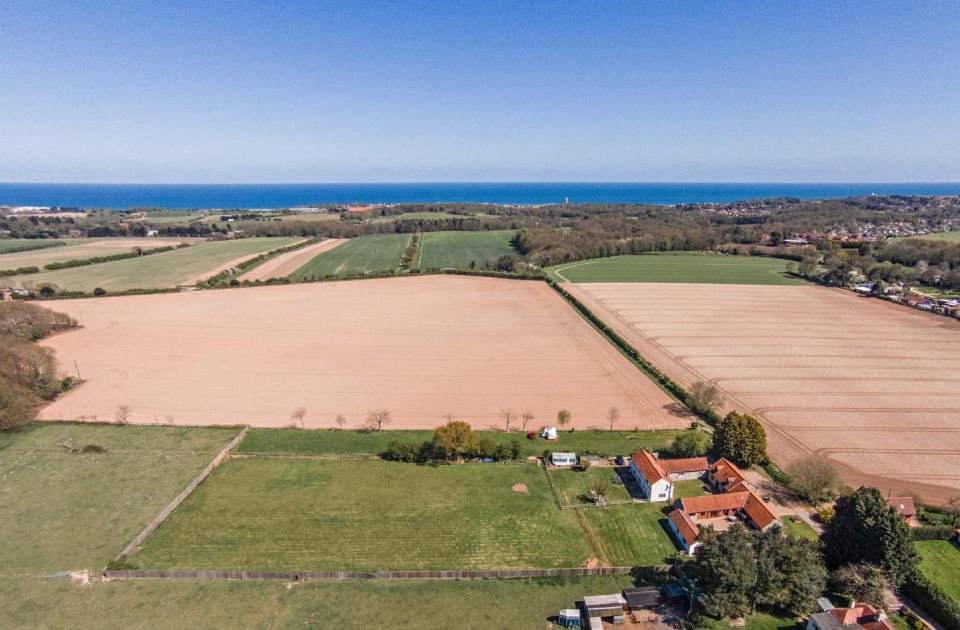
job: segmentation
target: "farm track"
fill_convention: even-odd
[[[775,287],[728,285],[597,283],[565,286],[649,359],[682,385],[708,381],[725,391],[728,408],[757,415],[769,432],[771,457],[783,465],[809,454],[824,456],[835,464],[848,483],[873,485],[886,490],[918,495],[931,502],[941,502],[960,491],[960,404],[960,369],[954,360],[960,344],[960,323],[822,287]]]

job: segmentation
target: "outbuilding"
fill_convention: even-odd
[[[550,457],[550,463],[555,466],[570,467],[576,465],[578,460],[576,453],[566,452],[553,452]]]

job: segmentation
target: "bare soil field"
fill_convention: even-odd
[[[783,465],[812,452],[834,461],[850,485],[866,484],[939,502],[960,491],[960,323],[844,291],[812,286],[771,286],[628,283],[586,283],[565,286],[666,373],[685,386],[699,380],[712,382],[726,393],[729,407],[752,412],[767,426],[773,459]]]
[[[332,249],[346,242],[346,239],[329,239],[274,257],[239,277],[238,280],[248,280],[252,281],[259,280],[264,281],[270,278],[283,278],[290,275],[311,260],[315,255]]]
[[[483,278],[429,276],[61,301],[44,304],[78,318],[84,328],[47,339],[65,371],[72,373],[75,360],[85,383],[48,406],[40,416],[45,419],[91,418],[113,422],[118,406],[129,405],[135,423],[289,425],[294,409],[306,407],[305,426],[335,428],[336,414],[346,415],[348,428],[360,428],[368,410],[386,408],[392,412],[391,429],[436,427],[450,414],[483,429],[497,424],[500,409],[530,410],[537,416],[528,428],[553,424],[559,408],[572,412],[571,428],[605,427],[607,408],[617,405],[622,415],[618,429],[679,428],[690,423],[669,397],[644,376],[543,283]]]

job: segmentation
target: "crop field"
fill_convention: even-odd
[[[300,239],[292,238],[269,237],[197,243],[187,248],[143,257],[14,277],[21,286],[29,287],[52,283],[65,290],[91,291],[96,287],[118,291],[139,288],[162,288],[190,285],[217,273],[224,265],[231,266],[258,254],[294,243]]]
[[[328,251],[345,243],[345,239],[326,239],[314,244],[308,245],[299,249],[280,254],[252,268],[237,278],[242,281],[267,280],[271,278],[285,278],[308,262],[319,253]]]
[[[951,541],[939,540],[932,540],[928,541],[919,541],[915,543],[921,558],[921,570],[928,578],[939,586],[954,600],[960,604],[960,550]]]
[[[0,434],[0,514],[0,576],[42,575],[71,570],[101,570],[236,434],[236,429],[204,429],[35,423],[16,433]],[[89,445],[105,448],[105,453],[79,452]]]
[[[0,239],[0,255],[23,251],[43,249],[52,247],[56,247],[64,243],[64,241],[58,240],[36,239]],[[0,266],[0,268],[6,269],[6,266]]]
[[[402,256],[412,239],[411,234],[384,234],[358,237],[351,239],[336,248],[319,254],[291,275],[295,279],[321,278],[326,276],[355,275],[392,271],[398,268]]]
[[[381,431],[316,429],[301,430],[261,428],[251,429],[236,450],[241,453],[256,454],[338,455],[347,454],[379,454],[385,450],[390,441],[397,440],[413,442],[422,442],[432,437],[432,430]],[[586,452],[606,455],[629,455],[637,450],[666,451],[680,430],[615,431],[581,430],[573,432],[560,431],[558,441],[549,442],[542,439],[528,440],[521,431],[481,430],[478,436],[496,443],[518,441],[523,456],[540,456],[544,450]],[[542,422],[535,419],[530,424],[539,426]]]
[[[571,411],[571,428],[607,427],[607,408],[619,407],[618,429],[676,429],[689,425],[689,417],[542,282],[451,276],[408,277],[48,302],[49,307],[77,317],[84,327],[43,341],[72,373],[75,361],[85,382],[42,410],[44,419],[113,418],[119,405],[130,405],[133,423],[151,423],[171,417],[179,424],[236,424],[281,427],[291,424],[291,411],[305,407],[304,426],[331,428],[338,413],[346,416],[346,429],[360,429],[369,410],[385,408],[392,413],[388,429],[433,429],[452,415],[482,430],[501,425],[501,409],[529,410],[535,415],[531,428],[554,424],[559,409]]]
[[[787,261],[770,257],[724,255],[701,253],[683,252],[672,253],[620,256],[575,262],[548,268],[547,273],[555,279],[566,282],[592,283],[597,282],[694,283],[782,285],[805,285],[807,281],[789,276],[785,272]]]
[[[176,245],[180,243],[199,240],[187,238],[135,238],[119,237],[115,238],[72,240],[63,246],[10,253],[0,255],[0,269],[11,269],[28,266],[35,266],[41,268],[46,264],[71,260],[79,260],[124,253],[130,253],[136,246],[145,250]]]
[[[960,348],[960,322],[837,290],[811,286],[792,287],[696,284],[596,283],[567,285],[575,295],[666,374],[687,387],[698,380],[713,383],[726,394],[728,407],[749,411],[761,419],[768,432],[771,456],[782,466],[810,452],[832,461],[850,485],[869,484],[896,493],[915,494],[933,503],[944,500],[960,488],[960,365],[955,359]]]
[[[499,231],[467,232],[432,232],[424,233],[417,261],[420,269],[451,268],[467,268],[473,263],[480,266],[489,261],[494,261],[501,256],[516,254],[510,242],[516,232],[512,230],[497,230]]]
[[[579,566],[594,555],[572,512],[557,510],[542,470],[534,465],[473,464],[433,467],[368,460],[263,459],[234,459],[218,468],[145,543],[130,561],[143,568],[302,570],[350,570],[549,567]],[[527,485],[527,492],[515,492],[512,487],[520,483]]]
[[[509,628],[515,630],[542,630],[559,609],[569,607],[586,593],[614,593],[633,583],[629,576],[533,580],[309,582],[292,585],[273,581],[224,581],[204,582],[169,580],[115,581],[94,583],[83,587],[58,581],[0,577],[0,597],[4,602],[4,625],[13,628],[117,628],[145,630],[222,627],[227,619],[231,628],[252,629],[271,628],[277,630],[311,627],[384,628],[395,630],[421,630],[428,615],[431,627],[482,630]]]

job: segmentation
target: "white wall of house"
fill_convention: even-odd
[[[676,473],[670,473],[669,476],[672,481],[679,481],[699,479],[703,478],[705,475],[705,471],[690,471],[692,472]]]
[[[700,540],[688,545],[677,529],[673,521],[668,519],[667,522],[672,534],[685,553],[692,555],[704,544],[700,542]]]
[[[636,465],[632,459],[629,468],[632,475],[638,484],[647,501],[652,502],[670,501],[673,496],[673,484],[668,480],[659,480],[653,484],[649,484],[644,476]]]

